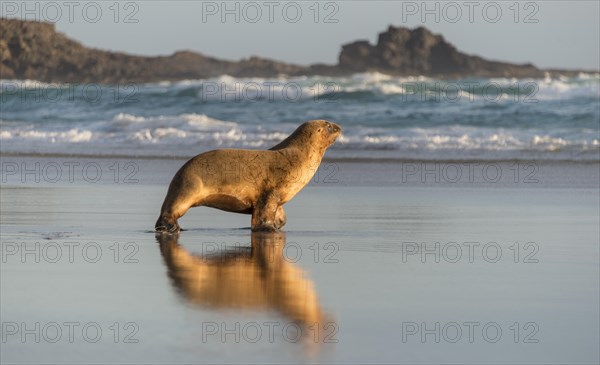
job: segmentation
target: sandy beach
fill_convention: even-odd
[[[195,207],[181,221],[181,235],[157,239],[152,229],[170,178],[185,160],[144,158],[54,157],[3,155],[1,195],[2,245],[1,281],[2,363],[374,363],[599,363],[599,169],[598,163],[454,161],[324,161],[313,182],[286,206],[288,221],[282,234],[250,234],[248,216]]]
[[[600,1],[505,1],[495,2],[407,1],[326,1],[137,1],[110,2],[1,1],[0,14],[0,364],[70,364],[600,364]]]

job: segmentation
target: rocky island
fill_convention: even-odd
[[[377,44],[373,45],[366,41],[358,41],[342,46],[337,65],[318,64],[307,66],[298,65],[257,57],[233,61],[222,60],[191,51],[180,51],[168,56],[146,57],[89,48],[57,31],[52,23],[11,19],[0,19],[0,79],[32,79],[47,82],[86,82],[109,83],[171,81],[214,77],[225,74],[237,77],[273,77],[279,75],[297,76],[302,75],[340,76],[373,71],[399,76],[421,75],[446,79],[470,77],[543,77],[545,73],[569,75],[576,74],[581,71],[543,70],[531,64],[516,64],[493,61],[460,52],[441,35],[435,34],[423,27],[412,29],[391,26],[379,35]]]

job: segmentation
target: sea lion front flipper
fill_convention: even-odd
[[[281,229],[286,223],[287,220],[285,212],[282,205],[279,205],[277,209],[274,222],[277,229]]]
[[[261,195],[253,209],[252,215],[251,226],[252,231],[256,232],[259,231],[277,231],[285,222],[285,214],[282,207],[280,205],[280,201],[279,194],[274,191],[267,191]]]

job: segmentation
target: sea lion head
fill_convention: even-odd
[[[306,122],[301,125],[287,138],[277,145],[271,148],[271,150],[277,150],[293,146],[300,146],[311,145],[322,152],[334,143],[341,134],[342,130],[338,124],[324,120],[312,120]]]
[[[327,147],[331,146],[342,133],[342,129],[338,124],[325,120],[314,120],[304,123],[301,128],[305,126],[311,135],[317,134],[320,138],[320,140],[324,141]]]

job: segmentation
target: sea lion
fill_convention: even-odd
[[[306,122],[300,126],[288,137],[280,143],[268,150],[223,149],[206,152],[196,156],[185,163],[172,179],[155,226],[156,232],[176,232],[180,230],[177,220],[185,214],[190,207],[207,206],[226,211],[252,215],[251,222],[251,231],[276,231],[286,224],[286,216],[282,206],[289,201],[310,181],[317,169],[327,148],[332,145],[341,133],[341,126],[325,120],[314,120]]]

